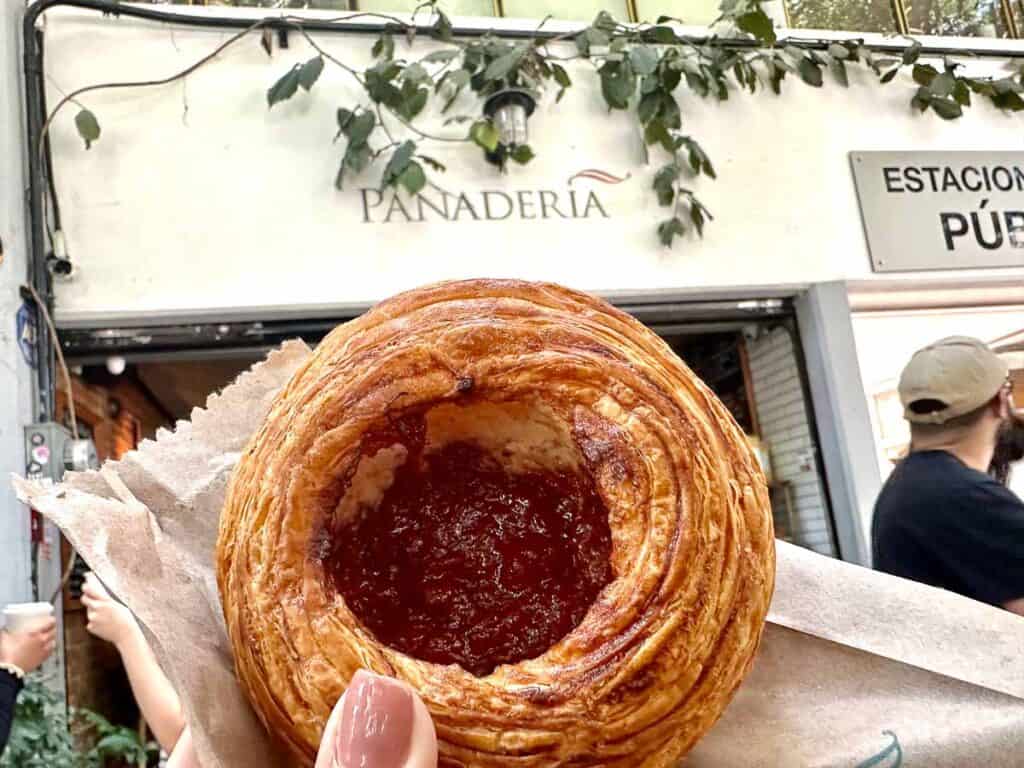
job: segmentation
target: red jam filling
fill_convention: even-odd
[[[457,664],[478,676],[488,675],[499,665],[540,656],[579,624],[603,587],[611,580],[611,537],[607,512],[588,475],[558,472],[508,473],[484,451],[469,443],[454,443],[420,458],[418,442],[422,432],[402,429],[388,436],[411,438],[410,454],[379,506],[333,532],[323,563],[326,575],[354,613],[381,642],[413,657],[440,664]]]

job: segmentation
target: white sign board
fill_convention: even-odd
[[[851,161],[873,268],[877,272],[896,272],[1024,266],[1024,152],[852,152]]]
[[[345,141],[334,142],[337,109],[366,103],[361,89],[338,66],[328,66],[312,90],[268,109],[266,91],[285,71],[316,53],[299,34],[268,56],[255,35],[240,41],[185,79],[163,87],[91,91],[80,99],[99,119],[103,135],[87,150],[76,130],[74,105],[56,117],[50,132],[63,235],[76,272],[55,286],[59,325],[102,327],[150,323],[335,316],[423,283],[452,278],[507,277],[550,280],[612,296],[660,293],[674,299],[779,295],[822,280],[883,281],[870,270],[846,156],[850,148],[889,149],[896,135],[906,148],[956,150],[980,146],[1008,150],[1020,147],[1022,124],[981,103],[959,121],[908,114],[906,92],[878,88],[871,70],[851,70],[851,88],[815,89],[789,79],[784,94],[731,92],[728,101],[701,100],[681,87],[678,94],[687,132],[700,142],[714,163],[718,179],[684,179],[714,215],[701,238],[690,232],[669,250],[660,246],[655,227],[672,212],[660,206],[650,185],[667,156],[655,149],[645,165],[642,137],[633,116],[607,110],[589,63],[566,62],[575,84],[559,104],[550,88],[528,123],[535,161],[500,175],[475,148],[456,143],[423,141],[422,152],[448,166],[417,199],[378,189],[383,161],[347,178],[341,191],[333,186]],[[47,103],[83,86],[126,79],[162,79],[191,65],[227,39],[231,31],[154,23],[59,7],[45,14]],[[359,69],[371,65],[374,35],[319,32],[312,37],[325,51]],[[418,124],[442,136],[465,136],[466,125],[447,125],[430,103]],[[397,39],[396,56],[422,58],[436,44],[420,38],[411,47]],[[978,280],[1024,281],[1024,268],[977,273]],[[450,113],[479,117],[480,103],[464,93]],[[409,137],[395,120],[389,120],[396,139]],[[218,15],[249,13],[240,9],[217,8]]]

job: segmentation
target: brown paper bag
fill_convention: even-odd
[[[753,671],[724,716],[687,759],[686,765],[704,768],[808,767],[893,768],[897,766],[1017,768],[1024,765],[1024,619],[961,597],[831,560],[779,542],[777,585],[765,637]],[[96,573],[138,617],[163,667],[182,696],[203,768],[272,768],[289,765],[260,725],[237,684],[217,590],[213,558],[220,511],[230,474],[248,438],[261,422],[277,392],[311,353],[302,342],[286,343],[170,432],[164,431],[118,462],[108,462],[100,471],[72,475],[54,488],[14,478],[19,496],[56,523]]]

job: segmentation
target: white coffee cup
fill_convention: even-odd
[[[52,604],[44,602],[33,602],[31,603],[17,603],[6,606],[3,611],[4,621],[4,629],[11,634],[32,632],[39,629],[46,624],[48,619],[53,616],[54,609]]]

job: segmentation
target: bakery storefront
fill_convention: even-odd
[[[74,106],[57,115],[49,129],[49,185],[35,187],[45,213],[37,231],[40,271],[53,266],[54,318],[81,397],[143,403],[134,442],[182,417],[280,342],[297,336],[315,346],[332,328],[392,294],[428,283],[473,277],[508,277],[556,282],[605,296],[649,326],[713,389],[754,445],[769,478],[772,511],[778,538],[854,563],[868,563],[866,529],[880,478],[869,406],[859,372],[865,350],[856,345],[852,312],[940,306],[947,301],[1021,302],[1024,261],[1011,249],[1005,259],[890,270],[874,261],[865,233],[864,186],[857,187],[851,165],[857,152],[1020,152],[1020,123],[983,103],[957,122],[911,112],[908,103],[916,86],[904,75],[882,90],[869,70],[849,71],[849,88],[814,89],[794,81],[779,95],[736,91],[720,104],[688,92],[679,95],[685,125],[715,163],[716,177],[689,180],[711,214],[701,239],[691,232],[662,247],[656,228],[665,215],[651,189],[658,169],[636,124],[608,107],[578,61],[565,63],[575,87],[546,93],[527,122],[534,161],[499,173],[476,147],[444,140],[423,142],[435,170],[416,195],[378,185],[377,173],[351,173],[335,187],[344,141],[336,141],[339,108],[360,100],[344,68],[327,66],[314,84],[268,106],[268,88],[319,50],[361,68],[370,66],[383,21],[331,21],[338,14],[295,11],[316,26],[309,36],[284,29],[225,46],[210,65],[158,87],[98,90],[77,96],[102,128],[86,149]],[[56,6],[38,22],[45,58],[45,100],[51,106],[82,87],[124,79],[155,81],[181,71],[263,16],[259,10],[185,8],[118,15]],[[456,31],[477,35],[493,28],[515,40],[538,23],[456,18]],[[1007,39],[990,59],[983,55],[970,65],[993,72],[1024,48]],[[424,35],[411,44],[396,36],[397,56],[428,56],[437,46]],[[466,124],[430,118],[430,134],[464,136]],[[907,243],[928,242],[924,229],[908,221]],[[40,377],[58,405],[55,367]],[[573,23],[555,20],[544,25],[553,35],[568,33]],[[451,113],[480,109],[467,97]]]

